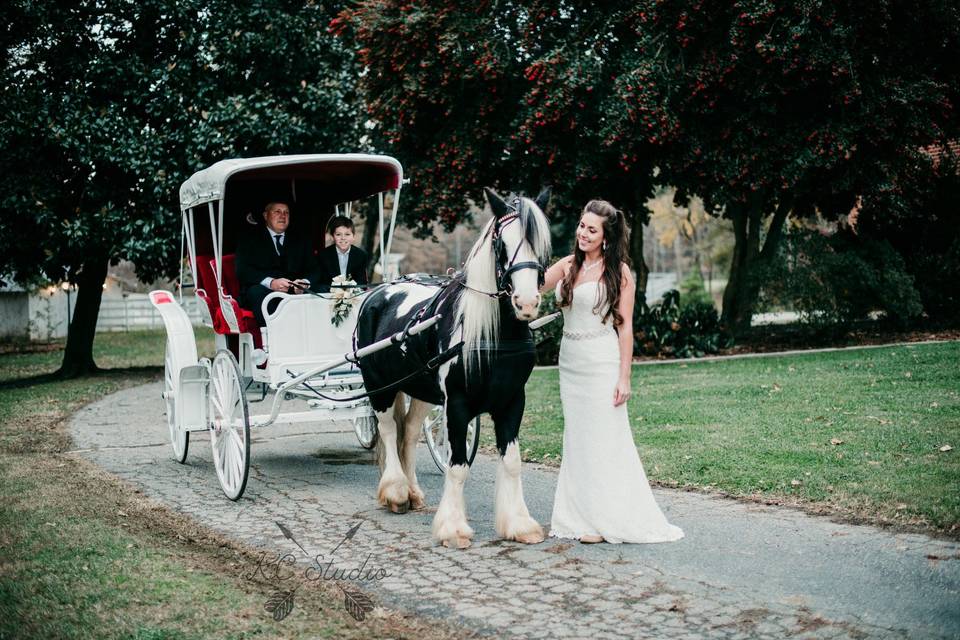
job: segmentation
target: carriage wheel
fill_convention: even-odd
[[[180,368],[180,363],[175,362],[175,358],[168,342],[166,349],[165,359],[164,392],[163,396],[166,404],[166,413],[170,438],[174,454],[174,459],[181,464],[185,462],[189,444],[189,432],[183,429],[179,416],[176,410],[176,395],[178,391],[178,383]]]
[[[426,417],[423,424],[423,429],[430,454],[441,473],[446,474],[451,453],[448,436],[445,410],[445,406],[435,406]],[[472,464],[478,450],[480,430],[480,420],[479,416],[467,424],[466,447],[468,464]]]
[[[361,446],[366,449],[372,449],[375,445],[378,439],[378,422],[376,416],[364,416],[362,417],[354,418],[353,423],[356,435]]]
[[[210,433],[214,464],[222,489],[229,499],[236,500],[242,496],[248,479],[250,451],[250,427],[248,407],[238,363],[230,351],[222,350],[216,354],[211,367],[210,398],[210,414],[211,418]]]

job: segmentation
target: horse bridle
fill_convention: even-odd
[[[538,273],[538,289],[543,286],[545,277],[545,268],[539,261],[531,261],[515,262],[523,242],[518,243],[513,255],[505,266],[500,259],[506,256],[506,248],[502,238],[502,230],[511,223],[519,219],[519,197],[512,204],[512,212],[499,218],[493,227],[492,238],[494,251],[497,257],[495,271],[496,269],[497,295],[509,295],[512,291],[511,275],[518,271],[526,269],[535,269]]]

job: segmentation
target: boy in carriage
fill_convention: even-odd
[[[367,270],[370,256],[362,249],[352,245],[354,238],[354,226],[352,221],[344,216],[334,216],[328,224],[328,231],[334,240],[333,244],[323,250],[320,254],[320,264],[324,272],[322,281],[318,282],[318,289],[322,291],[328,291],[333,279],[339,275],[360,285],[368,284]]]

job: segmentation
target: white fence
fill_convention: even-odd
[[[145,329],[164,328],[162,319],[145,294],[132,294],[124,297],[106,297],[102,299],[97,325],[97,331],[132,331]],[[199,301],[196,297],[190,295],[183,298],[183,306],[195,327],[201,324]]]

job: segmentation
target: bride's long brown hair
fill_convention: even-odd
[[[613,317],[614,328],[624,323],[618,309],[621,296],[622,272],[621,264],[626,263],[629,267],[628,241],[630,232],[623,213],[606,200],[591,200],[584,207],[581,217],[587,213],[592,213],[602,218],[603,244],[601,255],[603,262],[603,272],[600,278],[604,286],[601,295],[598,295],[594,311],[598,313],[603,312],[602,322],[606,322],[608,318]],[[562,282],[560,307],[572,304],[574,286],[586,256],[575,239],[574,244],[572,265]],[[604,305],[608,305],[604,313]]]

